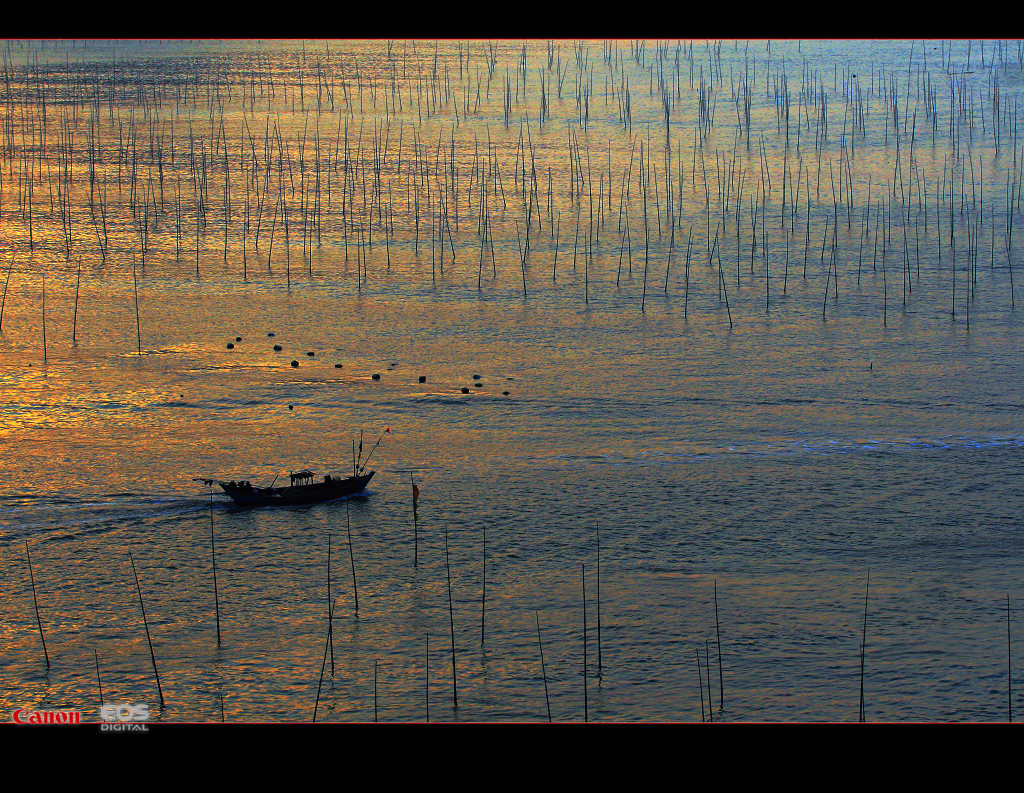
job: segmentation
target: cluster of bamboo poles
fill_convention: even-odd
[[[588,602],[585,561],[580,563],[580,585],[583,721],[590,721],[589,680],[596,678],[600,685],[606,667],[602,650],[601,567],[600,529],[595,526],[596,575],[596,670],[591,660],[590,637],[594,634],[587,624],[591,608]],[[323,654],[311,720],[317,722],[328,661],[332,680],[336,675],[334,627],[339,596],[332,584],[332,536],[329,531],[326,541],[326,625]],[[702,647],[695,647],[701,722],[715,722],[712,683],[712,639],[707,638]],[[458,663],[448,530],[444,528],[444,555],[449,621],[452,712],[458,713]],[[128,556],[137,594],[152,667],[153,676],[161,711],[166,705],[141,583],[131,552]],[[212,488],[210,494],[210,569],[212,581],[212,603],[218,650],[222,644],[220,590],[218,584]],[[859,693],[858,722],[867,721],[864,689],[870,572],[865,585],[862,630],[859,658]],[[51,668],[51,660],[40,610],[35,573],[30,548],[26,542],[25,551],[35,617],[47,673]],[[714,645],[717,652],[719,720],[724,712],[724,678],[717,582],[713,579]],[[547,721],[553,721],[548,673],[541,628],[540,611],[535,611],[538,657]],[[485,648],[487,603],[487,537],[484,528],[481,542],[480,647]],[[349,505],[346,500],[346,534],[352,590],[353,619],[359,619],[358,582]],[[1010,596],[1006,594],[1007,721],[1013,721],[1011,618]],[[423,679],[424,683],[423,720],[430,722],[430,633],[424,633]],[[412,559],[414,568],[419,566],[419,547],[418,490],[413,492],[414,553]],[[379,721],[378,686],[380,659],[374,659],[373,721]],[[101,710],[104,704],[99,651],[93,647],[98,699]],[[220,718],[224,720],[223,691],[219,689]]]
[[[594,677],[601,680],[604,668],[601,637],[602,617],[600,587],[600,531],[596,528],[597,580],[596,607],[597,668],[594,673],[588,654],[587,600],[585,566],[581,561],[584,721],[589,720],[588,679]],[[323,655],[312,715],[312,722],[317,721],[328,658],[330,662],[330,678],[336,673],[333,625],[339,597],[332,585],[332,534],[328,532],[326,548],[326,631]],[[444,530],[444,548],[450,634],[452,711],[458,711],[458,674],[454,606],[447,526]],[[140,611],[150,656],[154,681],[161,711],[166,705],[141,584],[132,554],[128,552],[128,558],[139,600]],[[218,585],[213,492],[211,487],[209,506],[210,566],[217,648],[222,645],[220,589]],[[47,671],[52,669],[39,602],[30,546],[26,543],[25,550],[35,616]],[[480,617],[480,648],[485,647],[487,603],[487,541],[485,527],[482,531]],[[358,620],[359,614],[358,582],[352,535],[350,502],[346,500],[346,534],[352,586],[353,617]],[[552,720],[548,678],[540,626],[540,616],[538,611],[536,617],[538,647],[548,722]],[[426,652],[424,662],[424,720],[429,721],[430,677],[429,632],[424,637]],[[418,489],[409,474],[413,488],[414,568],[419,567],[419,546]],[[98,648],[93,647],[98,697],[100,708],[105,704]],[[716,642],[719,648],[720,696],[722,691],[721,648],[718,621],[716,580],[715,598]],[[378,721],[377,683],[380,662],[377,658],[374,664],[374,721]],[[224,720],[223,694],[219,691],[221,720]],[[362,455],[362,441],[360,441],[360,459]],[[700,718],[704,720],[703,705]]]
[[[0,221],[9,260],[3,303],[16,258],[26,278],[45,279],[48,268],[76,272],[71,344],[76,344],[83,260],[99,280],[132,264],[139,349],[138,269],[189,264],[196,279],[207,273],[250,279],[282,275],[291,287],[293,240],[307,278],[314,278],[314,265],[335,255],[360,292],[372,273],[391,272],[393,259],[419,262],[429,246],[431,285],[457,269],[483,289],[487,269],[493,284],[510,258],[525,299],[538,281],[530,258],[550,260],[552,289],[557,285],[562,218],[572,233],[572,269],[583,269],[582,300],[589,305],[595,273],[617,286],[643,262],[639,309],[645,312],[655,267],[665,296],[682,294],[683,314],[688,316],[694,263],[701,262],[732,328],[729,294],[733,268],[735,289],[763,286],[764,312],[789,291],[791,265],[822,280],[822,318],[844,289],[860,289],[870,252],[872,278],[882,273],[877,315],[888,326],[888,269],[899,266],[903,307],[923,278],[948,283],[950,313],[969,324],[983,262],[993,278],[1005,272],[1005,306],[1014,309],[1014,226],[1024,190],[1024,157],[1017,135],[1018,99],[1006,89],[1006,74],[1021,72],[1023,48],[998,42],[962,64],[944,42],[937,61],[924,44],[911,43],[906,70],[872,64],[867,76],[835,64],[831,74],[801,53],[799,73],[767,44],[724,60],[722,44],[604,44],[597,59],[586,43],[549,43],[541,54],[524,45],[458,42],[457,52],[388,41],[383,62],[371,70],[360,53],[331,52],[253,53],[206,61],[192,78],[142,71],[139,60],[89,60],[88,47],[67,46],[64,63],[36,47],[0,50]],[[614,112],[623,128],[598,135],[591,118],[599,106],[604,118]],[[632,131],[639,100],[649,108],[640,131]],[[491,129],[495,103],[501,99],[502,129]]]

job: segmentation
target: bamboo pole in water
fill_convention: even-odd
[[[487,565],[486,542],[486,527],[483,528],[482,552],[482,582],[481,605],[480,640],[481,647],[484,647],[485,635],[485,621],[486,599],[486,571]]]
[[[1006,598],[1007,620],[1007,662],[1008,684],[1007,695],[1008,717],[1009,722],[1013,723],[1012,692],[1012,661],[1011,646],[1010,609],[1010,598],[1008,592]]]
[[[600,586],[600,539],[599,524],[596,527],[597,545],[596,584],[597,635],[597,645],[598,661],[597,676],[600,681],[602,677],[603,666],[602,661],[601,628],[601,609]]]
[[[43,355],[43,361],[44,367],[47,363],[47,349],[46,326],[46,300],[45,277],[45,269],[42,273],[42,333]]]
[[[30,554],[29,545],[26,541],[26,552],[28,563],[33,599],[34,608],[37,619],[37,624],[44,653],[44,657],[47,670],[50,668],[50,662],[46,645],[38,604],[36,588],[34,578],[34,573]]]
[[[581,582],[582,604],[583,628],[582,636],[583,640],[583,654],[582,673],[584,688],[584,722],[589,721],[588,683],[587,676],[587,625],[586,602],[585,579],[585,565],[581,562]]]
[[[151,657],[152,664],[158,692],[161,709],[165,704],[156,663],[154,651],[144,605],[141,587],[132,555],[130,552],[128,554],[136,584],[139,597],[141,610]]]
[[[350,561],[353,584],[353,589],[355,616],[358,617],[359,608],[358,601],[358,593],[354,560],[354,553],[352,541],[350,517],[349,501],[346,499],[346,518],[347,524],[348,542],[350,554]]]
[[[77,270],[75,294],[73,318],[73,329],[72,340],[73,346],[77,346],[77,320],[79,299],[79,295],[81,268],[81,258],[79,257],[77,264]]]
[[[712,698],[710,676],[710,655],[709,642],[706,638],[705,643],[705,666],[707,677],[707,687],[708,713],[709,721],[714,722],[713,713]]]
[[[715,615],[716,641],[718,652],[718,658],[720,685],[720,712],[724,710],[724,682],[722,665],[721,642],[719,616],[717,594],[717,579],[714,580],[714,599]]]
[[[865,657],[866,643],[866,630],[868,603],[868,597],[870,581],[870,571],[868,570],[865,589],[864,610],[860,659],[860,688],[859,711],[859,722],[865,722],[864,676]]]
[[[539,612],[535,612],[537,630],[538,646],[540,654],[542,677],[544,685],[545,698],[548,720],[550,723],[552,720],[547,676],[542,644],[539,619]]]
[[[217,644],[219,648],[221,644],[221,634],[219,604],[219,596],[217,576],[216,557],[214,530],[213,505],[213,493],[211,485],[210,492],[210,527],[211,549],[211,555],[213,582],[215,601],[215,607],[217,638]]]
[[[457,679],[456,656],[454,627],[453,604],[451,584],[447,525],[445,528],[445,558],[447,581],[450,624],[451,649],[452,659],[452,680],[453,710],[457,710],[458,706],[457,693]]]
[[[699,688],[701,703],[701,721],[705,723],[704,694],[704,685],[703,674],[701,668],[699,653],[699,650],[695,649],[695,653],[699,682]]]
[[[135,309],[137,333],[137,354],[141,356],[141,332],[139,308],[138,289],[136,270],[134,256],[132,262],[132,267]]]
[[[317,690],[312,721],[315,724],[317,716],[323,679],[326,667],[328,651],[332,638],[332,624],[333,608],[330,608],[328,616],[328,630],[325,639],[325,644],[320,675]]]
[[[94,657],[96,674],[99,696],[101,711],[104,706],[104,702],[99,664],[98,653],[94,647]]]
[[[0,331],[2,331],[3,321],[3,312],[5,305],[9,282],[14,262],[14,257],[12,252],[10,262],[5,280],[4,288],[2,298],[0,298]]]
[[[410,471],[410,480],[413,492],[413,507],[414,529],[414,568],[418,566],[418,489],[415,483],[412,473]]]
[[[331,589],[331,535],[328,530],[327,539],[327,563],[326,582],[328,614],[328,631],[331,665],[331,672],[332,678],[335,674],[335,664],[333,634],[333,601]]]

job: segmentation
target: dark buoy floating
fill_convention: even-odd
[[[482,383],[473,383],[474,387],[480,388],[482,387]]]
[[[501,393],[506,396],[507,396],[511,393],[510,392],[506,390]]]
[[[472,376],[474,380],[478,380],[481,379],[481,375],[477,374],[472,375]]]
[[[269,337],[274,337],[276,333],[272,332],[268,332],[267,335]]]
[[[314,357],[315,353],[311,351],[306,353],[308,357]]]
[[[229,342],[226,346],[228,350],[229,349],[233,349],[234,348],[234,344]]]
[[[426,383],[426,376],[419,376],[418,378],[418,382],[421,383]]]
[[[238,336],[235,339],[236,342],[240,342],[242,341],[242,337]]]
[[[296,360],[292,360],[291,362],[291,366],[293,367],[297,367],[299,366],[299,362]]]
[[[282,350],[282,346],[277,344],[275,344],[273,348],[275,352],[278,352]]]
[[[289,404],[288,407],[289,410],[293,410],[293,405]]]
[[[372,379],[376,381],[379,381],[381,376],[380,375],[380,374],[375,373],[372,375]]]
[[[337,363],[333,366],[337,369],[343,368],[341,367],[343,366],[341,363]]]
[[[468,387],[462,387],[461,389],[461,393],[466,394],[467,394],[470,392]]]

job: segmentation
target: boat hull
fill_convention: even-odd
[[[303,485],[272,488],[252,488],[229,482],[217,481],[222,489],[237,505],[246,507],[269,506],[283,506],[319,503],[356,494],[364,490],[376,472],[372,471],[366,474],[345,479],[334,479]]]

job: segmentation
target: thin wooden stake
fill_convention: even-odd
[[[724,689],[722,665],[721,646],[717,593],[717,579],[714,580],[714,599],[716,627],[716,638],[718,649],[719,672],[720,682],[720,712],[724,710]]]
[[[584,717],[585,722],[589,721],[588,685],[587,676],[587,630],[585,582],[585,565],[581,562],[581,583],[583,614],[583,663],[582,672],[584,687]]]
[[[456,659],[453,610],[453,603],[451,585],[447,525],[445,528],[445,556],[448,592],[450,624],[452,662],[453,710],[457,710],[458,706],[457,697],[457,682]]]
[[[859,722],[865,722],[864,682],[865,650],[866,646],[866,628],[867,616],[868,596],[870,580],[870,571],[868,570],[866,583],[865,594],[864,616],[863,620],[861,653],[860,666],[860,692],[859,715]]]
[[[707,675],[707,686],[708,708],[708,713],[709,721],[713,722],[713,710],[710,677],[710,657],[709,642],[706,638],[705,643],[705,667]]]
[[[485,632],[486,585],[486,569],[487,565],[486,544],[486,526],[483,529],[483,553],[482,576],[481,613],[481,637],[480,642],[482,647],[484,646]]]
[[[211,545],[211,554],[215,600],[215,607],[218,648],[221,644],[221,633],[219,611],[219,595],[217,577],[214,531],[213,508],[213,492],[211,486],[210,493],[210,523]]]
[[[1008,679],[1008,698],[1007,702],[1008,706],[1008,722],[1013,723],[1012,698],[1012,665],[1011,644],[1010,621],[1010,600],[1008,592],[1007,594],[1007,657]]]
[[[102,685],[99,666],[98,653],[94,647],[94,653],[95,665],[101,709],[104,707],[104,701],[102,689]]]
[[[333,636],[333,602],[331,588],[331,535],[328,531],[327,566],[327,594],[328,616],[329,621],[328,630],[332,674],[332,678],[335,674],[335,666]]]
[[[347,527],[351,569],[353,584],[355,614],[358,618],[358,612],[359,608],[358,601],[358,595],[356,577],[354,562],[354,555],[351,532],[350,517],[349,501],[346,500],[346,511]]]
[[[552,720],[548,686],[541,636],[539,620],[539,612],[535,612],[537,629],[538,645],[540,653],[545,696],[549,724]]]
[[[137,591],[140,599],[140,605],[144,622],[150,653],[160,701],[161,709],[165,704],[155,659],[155,654],[152,643],[141,590],[141,587],[132,555],[129,551],[129,557],[137,587]]]
[[[329,609],[329,620],[328,633],[325,639],[325,645],[317,691],[312,721],[315,723],[317,715],[322,684],[327,661],[328,649],[330,643],[332,631],[331,624],[332,622],[333,608]]]
[[[411,471],[410,473],[410,481],[412,486],[413,498],[414,535],[414,568],[418,566],[418,488],[415,483]]]
[[[701,668],[699,654],[699,650],[695,649],[695,655],[697,663],[697,667],[699,680],[699,687],[701,702],[701,721],[705,723],[704,694],[704,686],[703,675]]]
[[[602,676],[602,657],[601,634],[601,614],[600,583],[600,539],[599,526],[596,526],[597,536],[597,565],[596,569],[597,579],[597,639],[598,667],[597,674],[599,681]]]
[[[44,632],[41,623],[41,619],[38,605],[36,589],[34,581],[34,575],[28,543],[26,541],[26,552],[30,574],[30,579],[32,590],[34,607],[37,619],[37,623],[44,652],[44,657],[47,669],[51,668],[45,641]]]

